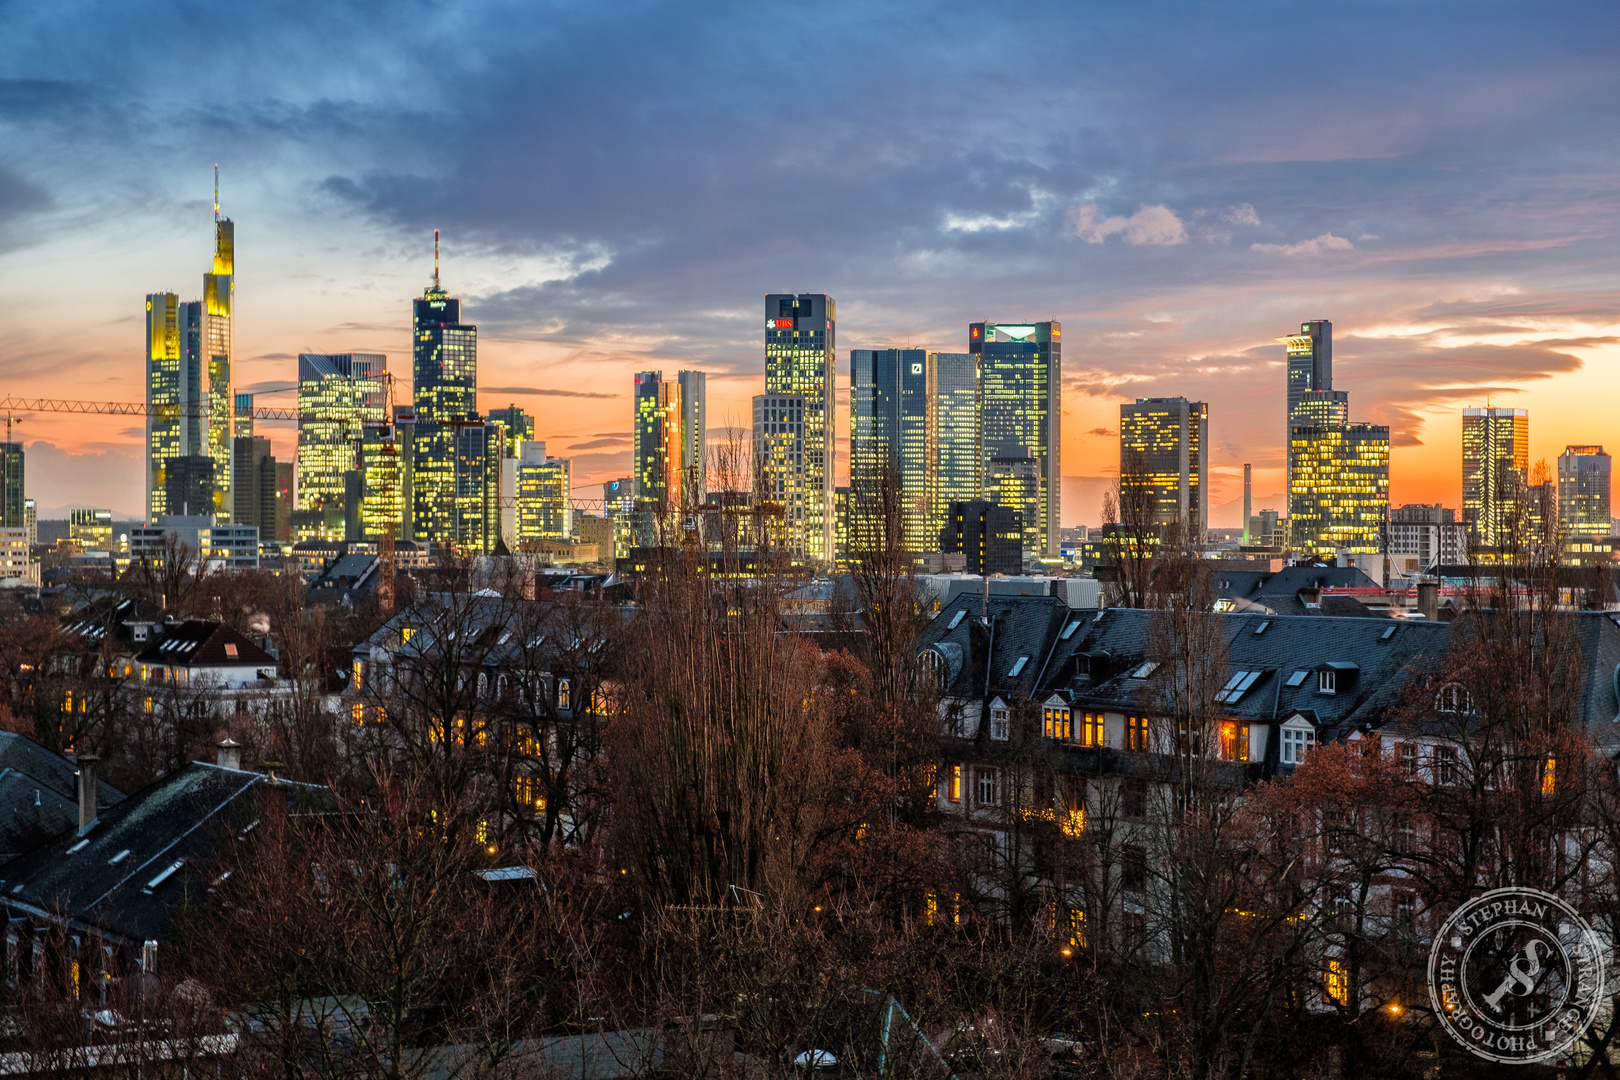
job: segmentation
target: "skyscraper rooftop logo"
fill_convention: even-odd
[[[1487,892],[1462,904],[1446,921],[1433,941],[1428,970],[1430,998],[1443,1027],[1461,1044],[1480,1057],[1503,1063],[1526,1063],[1552,1060],[1566,1053],[1595,1020],[1606,993],[1602,940],[1571,906],[1552,894],[1529,888],[1505,888]]]

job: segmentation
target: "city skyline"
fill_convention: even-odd
[[[410,299],[424,277],[432,227],[446,229],[446,275],[483,331],[480,406],[531,405],[554,452],[574,458],[579,485],[629,473],[626,374],[688,368],[710,373],[710,429],[746,428],[762,368],[753,316],[761,293],[822,289],[843,302],[838,414],[847,410],[847,347],[958,350],[960,322],[1014,312],[1066,322],[1063,524],[1097,523],[1097,498],[1117,457],[1117,405],[1137,397],[1182,396],[1211,403],[1211,523],[1235,526],[1243,461],[1254,462],[1256,509],[1284,490],[1275,333],[1306,318],[1333,319],[1338,381],[1357,387],[1357,418],[1392,427],[1391,501],[1460,503],[1461,408],[1486,405],[1533,409],[1531,460],[1554,461],[1566,443],[1620,444],[1602,404],[1616,352],[1614,144],[1602,123],[1620,92],[1611,61],[1620,15],[1595,6],[1579,21],[1494,9],[1476,14],[1460,38],[1446,9],[1405,12],[1400,42],[1377,17],[1312,10],[1282,25],[1255,10],[1156,25],[1154,78],[1138,79],[1125,42],[1140,38],[1146,16],[1118,13],[1085,22],[1059,9],[1013,13],[987,32],[1056,61],[987,95],[935,89],[924,120],[911,75],[963,58],[968,15],[941,7],[924,42],[874,79],[867,63],[894,16],[841,8],[796,26],[796,48],[823,61],[801,68],[761,39],[765,16],[637,22],[624,46],[641,61],[621,88],[592,91],[591,108],[540,113],[518,102],[565,97],[578,69],[543,19],[502,16],[502,33],[539,63],[429,58],[434,19],[385,26],[338,4],[320,29],[265,20],[224,41],[178,16],[110,17],[68,34],[63,10],[21,12],[2,53],[15,84],[0,106],[9,148],[0,178],[0,280],[39,299],[40,317],[14,329],[0,363],[10,393],[141,400],[135,301],[157,287],[190,299],[210,253],[212,163],[222,162],[222,210],[236,221],[233,385],[274,406],[297,352],[407,354]],[[111,419],[35,414],[21,430],[47,504],[141,507],[142,436]],[[1299,35],[1335,43],[1336,65],[1307,84],[1276,78],[1275,57]],[[891,146],[840,173],[783,149],[818,139]],[[535,169],[533,156],[584,138],[608,140],[612,172],[583,159]],[[633,102],[663,95],[688,118],[663,124],[635,115]],[[260,423],[279,460],[292,458],[291,427]],[[433,168],[406,151],[418,132],[444,150]],[[457,15],[476,36],[495,16],[474,7]],[[553,14],[587,35],[605,14]],[[837,478],[847,477],[847,432],[838,432]],[[693,75],[692,54],[728,58]]]

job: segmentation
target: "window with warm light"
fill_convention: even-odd
[[[354,703],[351,707],[351,714],[352,720],[355,725],[361,725],[364,721],[364,706],[360,703]]]
[[[1089,747],[1099,747],[1105,745],[1103,723],[1103,714],[1095,712],[1085,712],[1082,717],[1081,732],[1081,745]]]
[[[1349,983],[1348,972],[1342,960],[1330,959],[1324,975],[1324,1000],[1326,1004],[1344,1006],[1349,1005]]]
[[[948,799],[953,802],[960,802],[962,798],[962,766],[954,765],[950,777]]]
[[[1071,716],[1070,708],[1049,706],[1044,709],[1044,735],[1048,738],[1067,740],[1072,737]]]
[[[1133,752],[1146,752],[1148,748],[1148,729],[1147,718],[1143,716],[1126,716],[1126,750]]]
[[[1557,761],[1555,757],[1548,757],[1544,763],[1541,782],[1541,792],[1545,795],[1551,795],[1555,793],[1556,787],[1556,775]]]
[[[1249,725],[1243,722],[1228,720],[1221,724],[1222,757],[1227,761],[1245,762],[1249,760]]]

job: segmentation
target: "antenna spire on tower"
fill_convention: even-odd
[[[214,216],[217,224],[220,218],[219,183],[219,166],[217,162],[214,165],[215,178],[214,191]]]
[[[434,258],[434,270],[433,285],[436,290],[440,288],[439,251],[439,228],[434,230],[435,239]]]

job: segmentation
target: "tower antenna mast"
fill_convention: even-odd
[[[219,183],[219,165],[215,162],[214,167],[215,176],[213,209],[216,223],[220,220]]]
[[[435,291],[440,288],[440,282],[439,237],[440,231],[436,228],[434,231],[435,237],[434,260],[434,272],[433,283]]]

